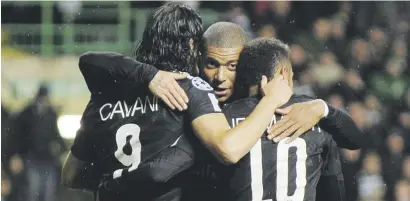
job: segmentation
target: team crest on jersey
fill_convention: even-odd
[[[193,86],[194,86],[199,89],[202,90],[206,91],[210,91],[214,89],[205,81],[199,77],[195,77],[191,79]]]

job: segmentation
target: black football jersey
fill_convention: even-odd
[[[221,112],[212,88],[199,77],[190,77],[179,82],[181,87],[185,90],[189,98],[188,109],[182,112],[170,109],[156,97],[152,95],[146,87],[127,81],[122,81],[120,77],[116,77],[113,81],[110,76],[117,71],[122,71],[122,67],[131,67],[136,64],[134,60],[115,53],[105,53],[86,58],[80,58],[80,67],[91,92],[91,98],[82,116],[81,125],[71,149],[73,155],[81,160],[92,163],[98,175],[112,174],[115,179],[120,178],[129,172],[134,171],[146,161],[152,161],[162,150],[174,146],[184,134],[188,135],[192,131],[190,123],[198,117],[205,114]],[[92,87],[94,82],[105,83],[99,79],[106,79],[109,85],[102,87]],[[108,70],[106,74],[101,70],[101,66]],[[99,72],[94,73],[93,69]]]
[[[299,138],[286,145],[285,140],[275,143],[264,136],[260,139],[247,155],[236,164],[223,169],[223,173],[220,172],[223,178],[218,186],[220,200],[245,201],[260,201],[264,200],[283,201],[315,201],[316,197],[316,189],[319,179],[323,174],[330,175],[338,175],[341,171],[340,166],[340,162],[336,145],[330,134],[316,126],[310,130]],[[229,122],[232,127],[236,126],[250,114],[258,103],[259,99],[253,97],[248,98],[236,101],[224,108],[224,112]],[[307,100],[293,96],[287,105]],[[274,116],[271,122],[271,126],[280,120],[281,116]]]

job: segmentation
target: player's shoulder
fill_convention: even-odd
[[[213,91],[213,88],[204,80],[202,78],[189,75],[188,75],[186,79],[179,80],[178,82],[183,89],[187,91],[194,92],[196,91],[201,92],[209,92]]]
[[[238,99],[226,104],[224,108],[229,109],[234,108],[247,106],[248,107],[256,106],[260,100],[256,97],[245,97],[247,98]]]
[[[292,95],[288,102],[289,103],[287,103],[282,107],[286,107],[292,104],[298,103],[305,102],[313,100],[315,100],[315,98],[305,95]]]
[[[236,116],[241,116],[245,115],[247,116],[256,106],[259,102],[259,99],[256,97],[246,97],[248,98],[239,99],[229,103],[224,106],[223,110],[225,114]]]
[[[95,64],[105,64],[109,61],[119,58],[123,58],[125,56],[123,55],[115,52],[97,51],[89,51],[80,55],[79,59],[79,63],[82,64],[82,63]]]

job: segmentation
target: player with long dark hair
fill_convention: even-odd
[[[187,72],[194,76],[197,71],[200,54],[199,48],[202,38],[203,31],[202,24],[202,20],[198,13],[192,11],[189,7],[171,3],[161,6],[148,21],[144,31],[142,40],[137,47],[135,52],[136,60],[145,63],[153,65],[160,70],[169,71],[176,71]]]

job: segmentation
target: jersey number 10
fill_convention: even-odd
[[[277,146],[276,167],[277,171],[276,174],[276,200],[279,201],[303,201],[305,196],[306,176],[306,160],[307,156],[306,147],[306,142],[302,138],[298,138],[291,143],[287,144],[284,142],[289,138],[285,138],[279,142]],[[251,176],[252,182],[251,184],[253,201],[267,201],[271,199],[263,200],[263,174],[262,145],[260,139],[250,152]],[[294,168],[296,169],[296,188],[292,196],[288,196],[288,174],[289,170]],[[296,167],[289,167],[288,160],[289,150],[292,146],[297,148],[296,153],[297,156]],[[271,179],[275,180],[275,178]]]

